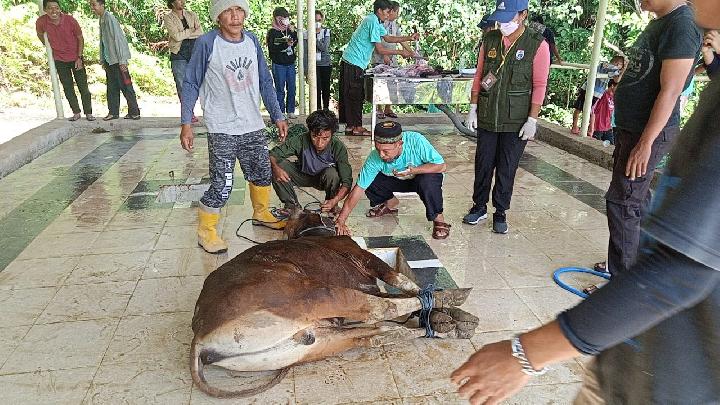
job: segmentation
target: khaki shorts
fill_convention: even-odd
[[[597,377],[597,360],[593,358],[585,364],[585,371],[582,385],[573,403],[575,405],[604,405],[605,401],[601,395],[601,389]]]

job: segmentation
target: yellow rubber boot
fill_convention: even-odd
[[[214,254],[226,252],[228,249],[227,243],[221,239],[217,233],[217,227],[220,217],[219,209],[215,209],[206,207],[201,203],[198,209],[198,227],[197,231],[198,237],[198,243],[206,252]],[[211,212],[216,210],[219,212]]]
[[[252,225],[260,225],[268,227],[272,229],[284,229],[287,222],[286,220],[278,220],[269,210],[269,205],[271,186],[258,186],[248,182],[249,185],[250,197],[253,209]]]

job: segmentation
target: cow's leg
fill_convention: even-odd
[[[320,328],[313,330],[315,341],[310,352],[302,360],[302,362],[314,361],[338,354],[354,348],[368,348],[379,347],[384,345],[416,338],[424,335],[424,330],[416,329],[411,329],[396,325],[390,326],[379,326],[347,328]]]
[[[340,317],[367,323],[375,323],[385,320],[391,320],[416,311],[422,309],[421,301],[417,297],[407,298],[386,298],[370,295],[357,290],[342,288],[334,288],[329,290],[324,300],[313,303],[313,314],[316,319],[336,318]],[[454,289],[435,292],[434,308],[444,308],[461,305],[467,297],[470,289]]]

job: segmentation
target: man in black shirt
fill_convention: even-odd
[[[691,78],[693,64],[700,50],[702,39],[701,31],[694,21],[692,9],[682,0],[658,0],[642,4],[657,16],[647,27],[628,51],[628,66],[615,92],[615,123],[617,128],[612,179],[606,195],[607,216],[610,233],[607,264],[599,263],[595,266],[597,270],[606,270],[614,274],[625,272],[636,260],[640,238],[640,223],[650,204],[650,185],[656,166],[669,149],[673,140],[680,131],[679,96]]]

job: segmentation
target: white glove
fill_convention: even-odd
[[[537,119],[529,116],[526,122],[521,129],[519,133],[519,137],[523,140],[533,140],[535,136],[537,128]]]
[[[470,106],[470,110],[466,117],[465,124],[466,127],[474,131],[477,129],[477,104],[471,104]]]

